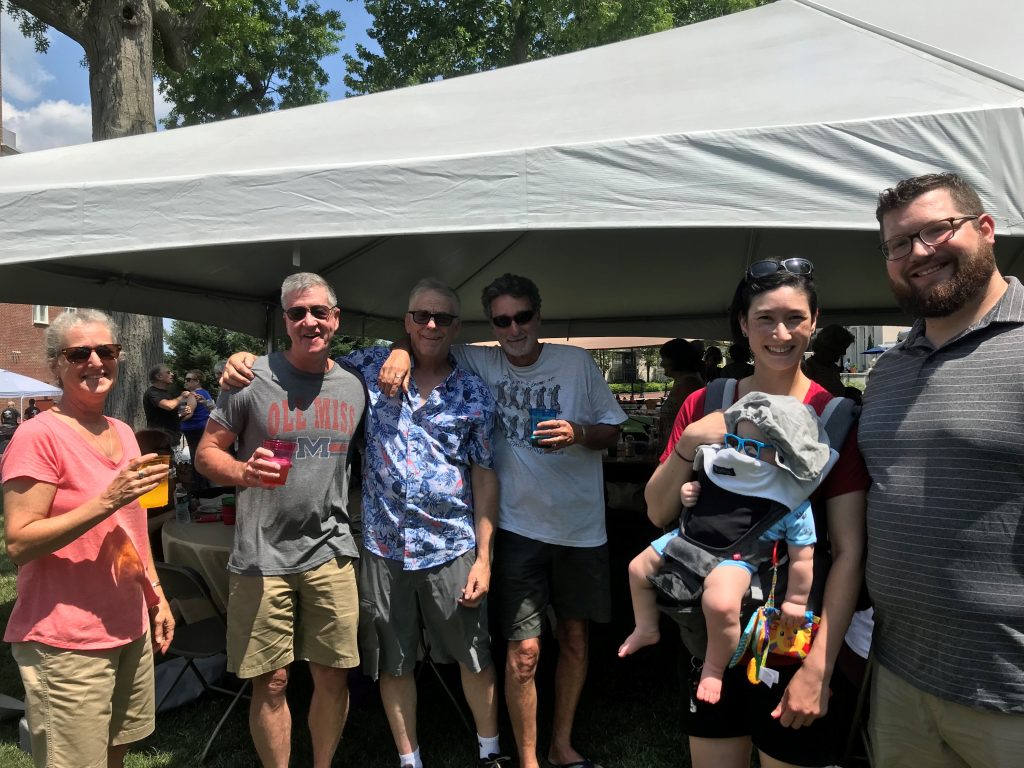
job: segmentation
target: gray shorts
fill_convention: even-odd
[[[547,544],[499,529],[496,534],[492,589],[498,604],[498,614],[503,636],[509,640],[522,640],[540,636],[545,612],[550,604],[558,618],[609,622],[611,617],[609,550],[606,545],[595,547],[575,547]]]
[[[412,672],[421,646],[421,627],[432,659],[440,663],[458,662],[472,672],[479,672],[491,664],[486,599],[476,608],[460,606],[457,601],[462,596],[471,566],[475,563],[476,551],[470,551],[445,564],[422,570],[404,571],[399,562],[365,552],[360,561],[359,591],[360,595],[360,645],[364,672],[376,680],[379,670],[397,677]]]

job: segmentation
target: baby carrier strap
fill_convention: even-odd
[[[841,449],[851,428],[858,418],[861,408],[851,398],[836,396],[827,403],[819,418],[828,435],[831,447],[837,451]],[[735,378],[718,378],[706,385],[704,415],[727,408],[735,402],[738,382]]]

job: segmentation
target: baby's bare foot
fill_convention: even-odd
[[[645,630],[637,627],[625,640],[618,650],[618,657],[623,658],[631,654],[644,647],[655,644],[660,641],[660,631],[656,628],[649,630]]]
[[[705,660],[696,694],[698,700],[711,704],[715,704],[720,700],[721,696],[723,670],[710,665]]]

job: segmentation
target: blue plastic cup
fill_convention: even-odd
[[[548,408],[529,408],[531,431],[531,441],[534,445],[538,445],[538,438],[535,436],[539,423],[556,419],[558,415],[556,410]]]

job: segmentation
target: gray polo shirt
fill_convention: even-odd
[[[868,539],[867,582],[876,607],[875,652],[880,664],[921,690],[974,708],[1024,713],[1024,286],[1011,276],[1007,292],[987,316],[936,350],[925,337],[921,320],[915,324],[906,341],[882,355],[871,374],[860,421],[859,444],[872,479],[867,510]]]

